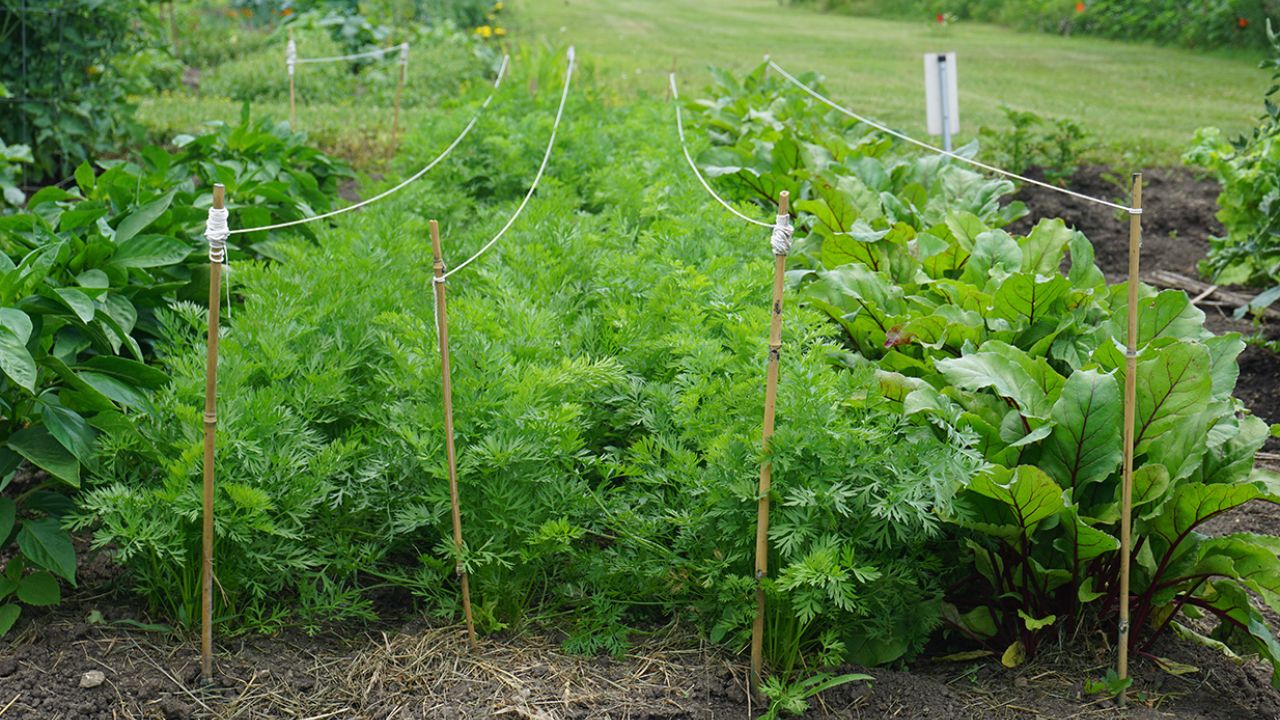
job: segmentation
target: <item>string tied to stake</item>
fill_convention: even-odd
[[[229,211],[224,208],[216,208],[210,207],[206,221],[205,236],[209,246],[208,255],[211,263],[223,264],[225,270],[227,293],[227,317],[231,318],[231,288],[230,267],[227,259],[226,242],[231,233],[228,224]]]
[[[407,68],[409,57],[409,44],[405,42],[400,45],[400,55],[399,60],[401,67],[407,70]]]
[[[209,208],[204,235],[208,243],[209,249],[209,258],[211,262],[224,263],[226,259],[226,241],[230,234],[228,223],[229,211],[224,208],[211,208]]]
[[[771,241],[772,249],[775,256],[787,256],[791,247],[794,229],[791,223],[790,214],[779,214],[777,218],[772,230]]]
[[[288,74],[291,76],[295,74],[295,68],[297,61],[297,49],[295,41],[291,37],[288,41],[286,49],[286,58]]]

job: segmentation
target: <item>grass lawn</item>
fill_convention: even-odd
[[[777,0],[514,0],[518,35],[576,44],[583,58],[619,88],[661,93],[674,57],[689,95],[707,79],[705,68],[712,64],[740,70],[756,66],[766,51],[791,72],[813,70],[823,73],[837,101],[917,135],[924,132],[923,52],[954,50],[959,56],[962,143],[984,123],[1003,128],[1000,103],[1048,116],[1076,118],[1101,144],[1096,159],[1118,165],[1175,164],[1198,127],[1213,124],[1234,133],[1249,127],[1262,109],[1262,95],[1268,86],[1268,75],[1256,67],[1259,56],[1245,53],[1210,54],[1105,40],[1022,33],[990,25],[966,22],[942,29],[927,23],[820,14],[807,9],[780,7]]]

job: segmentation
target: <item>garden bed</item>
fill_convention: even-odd
[[[745,660],[691,640],[698,633],[676,625],[632,637],[633,646],[622,660],[566,654],[555,629],[485,637],[476,651],[467,649],[461,628],[431,626],[415,615],[403,593],[387,597],[378,604],[383,623],[358,627],[324,627],[312,636],[295,627],[272,637],[221,638],[217,684],[199,686],[194,639],[138,628],[149,621],[122,590],[119,572],[105,555],[82,555],[79,591],[54,612],[30,614],[0,656],[0,717],[41,718],[269,717],[450,718],[709,718],[742,716],[748,707]],[[836,717],[921,718],[1122,717],[1109,699],[1083,694],[1083,680],[1102,676],[1113,660],[1100,637],[1090,650],[1065,653],[1046,647],[1032,663],[1007,671],[992,656],[957,663],[923,659],[908,669],[875,668],[873,685],[852,684],[827,692],[814,706]],[[1280,693],[1270,687],[1267,668],[1253,661],[1238,667],[1214,651],[1165,638],[1155,650],[1158,655],[1199,668],[1198,672],[1174,678],[1141,659],[1134,667],[1139,695],[1125,718],[1280,718]],[[1150,173],[1144,269],[1192,274],[1205,246],[1203,236],[1216,231],[1212,217],[1216,187],[1179,170]],[[1108,212],[1062,204],[1057,196],[1023,191],[1034,217],[1060,215],[1094,239],[1101,267],[1114,282],[1123,271],[1127,248],[1126,224]],[[1239,395],[1267,420],[1277,420],[1275,354],[1251,347],[1242,358]],[[1215,534],[1278,531],[1280,511],[1257,502],[1214,521],[1206,529]],[[1087,192],[1118,195],[1097,168],[1082,171],[1079,181]],[[1247,330],[1249,326],[1219,313],[1210,326],[1218,331]],[[81,680],[90,670],[103,672],[102,685],[81,689]]]

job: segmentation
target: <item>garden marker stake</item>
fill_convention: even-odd
[[[441,358],[442,391],[444,407],[445,439],[455,551],[459,553],[455,571],[460,581],[463,607],[469,642],[474,647],[477,643],[470,600],[468,575],[460,558],[463,546],[454,434],[450,362],[448,340],[444,266],[437,220],[431,220],[429,224],[433,250],[437,333]]]
[[[204,424],[202,547],[201,675],[206,682],[212,680],[212,632],[215,441],[216,421],[216,386],[221,268],[226,256],[225,242],[229,234],[225,204],[225,190],[223,184],[214,184],[212,204],[207,217],[205,236],[208,243],[210,264],[207,351]]]
[[[776,402],[781,342],[783,294],[786,258],[790,248],[792,231],[789,215],[789,192],[783,191],[779,197],[778,214],[771,238],[771,244],[775,259],[764,414],[762,437],[762,447],[767,453],[774,431]],[[760,689],[762,671],[765,598],[763,581],[767,573],[768,556],[769,498],[772,475],[772,463],[767,459],[761,466],[758,493],[758,509],[755,553],[756,613],[752,634],[751,657],[751,684],[754,689]]]
[[[1132,494],[1136,392],[1136,363],[1138,324],[1138,282],[1141,239],[1142,175],[1136,172],[1132,178],[1132,210],[1130,214],[1130,234],[1128,280],[1128,331],[1127,335],[1124,396],[1123,463],[1121,513],[1118,655],[1117,675],[1122,681],[1128,677],[1128,649],[1130,629],[1129,604]],[[1122,703],[1125,697],[1123,690],[1120,695]]]
[[[289,28],[288,39],[286,50],[286,58],[289,87],[289,96],[290,130],[296,132],[297,128],[295,98],[295,70],[297,58],[297,51],[292,28]]]
[[[399,63],[400,67],[399,78],[396,90],[395,96],[393,120],[393,146],[398,143],[399,123],[401,107],[401,99],[406,81],[409,46],[407,42],[401,44],[400,49]]]

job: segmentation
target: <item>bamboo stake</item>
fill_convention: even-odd
[[[296,108],[296,87],[295,83],[296,57],[296,47],[293,28],[291,27],[288,32],[287,59],[287,66],[289,85],[289,98],[290,130],[295,132],[297,131]]]
[[[212,680],[212,650],[214,503],[215,440],[216,426],[216,383],[218,352],[218,336],[220,301],[221,264],[211,258],[210,269],[205,399],[204,418],[203,503],[202,524],[202,594],[201,673],[205,681]],[[225,190],[222,184],[214,184],[212,207],[219,210],[224,208]]]
[[[768,568],[768,535],[772,463],[766,460],[760,470],[755,557],[756,599],[756,613],[752,633],[751,656],[751,683],[753,688],[759,689],[762,676],[765,599],[763,584]],[[765,403],[762,437],[762,446],[767,451],[774,431],[781,339],[784,282],[786,258],[785,254],[775,254],[775,261]],[[779,196],[778,213],[780,217],[789,215],[789,193],[784,191]]]
[[[398,137],[402,95],[406,82],[409,45],[406,43],[401,45],[400,56],[400,73],[395,95],[393,122],[393,147],[398,145]]]
[[[445,440],[450,492],[454,544],[457,552],[462,553],[463,542],[455,450],[450,360],[448,340],[446,296],[441,245],[437,221],[431,220],[429,224],[433,249],[435,298],[437,310],[437,329],[441,359],[442,391],[444,406]],[[477,643],[470,598],[468,575],[460,559],[454,569],[461,583],[462,600],[469,641],[473,648]]]
[[[1127,336],[1124,408],[1122,497],[1121,502],[1120,575],[1119,599],[1118,676],[1121,680],[1128,678],[1128,650],[1130,630],[1129,605],[1132,491],[1136,397],[1136,362],[1138,327],[1138,293],[1141,238],[1141,213],[1130,213],[1130,232],[1128,282],[1128,332]],[[1142,204],[1142,174],[1136,172],[1132,177],[1132,207],[1140,211]],[[1119,700],[1124,701],[1126,695],[1122,692]]]

